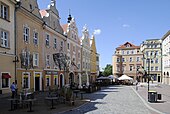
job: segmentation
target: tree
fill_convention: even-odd
[[[106,76],[112,75],[112,65],[109,64],[108,63],[104,69],[103,73],[101,73],[105,76]]]

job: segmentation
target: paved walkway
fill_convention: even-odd
[[[67,102],[66,104],[62,103],[58,104],[57,101],[54,101],[54,105],[55,109],[50,109],[51,107],[51,101],[45,100],[45,97],[49,95],[48,94],[47,92],[38,92],[40,93],[35,93],[35,98],[37,99],[33,104],[32,109],[35,111],[30,113],[33,114],[50,114],[57,113],[73,109],[87,102],[88,101],[81,100],[80,97],[75,100],[75,104],[74,106],[70,106]],[[27,109],[27,107],[21,108],[18,109],[13,111],[9,111],[10,107],[10,101],[7,100],[11,97],[10,96],[9,94],[4,94],[6,95],[0,95],[0,114],[27,114],[30,112],[26,112],[29,110],[29,106]]]
[[[158,100],[158,102],[154,103],[152,103],[148,102],[148,95],[147,90],[148,92],[148,87],[147,83],[143,83],[139,85],[138,88],[137,92],[142,98],[146,104],[147,105],[153,109],[156,110],[157,113],[162,114],[170,114],[170,85],[168,85],[157,83],[150,83],[150,90],[151,90],[157,91],[158,94],[162,94],[162,100]],[[135,87],[134,88],[135,90]]]
[[[142,101],[138,96],[133,90],[131,86],[109,86],[111,87],[107,87],[98,92],[90,94],[91,102],[88,103],[74,110],[72,110],[62,113],[65,114],[155,114],[147,108]]]
[[[138,86],[138,90],[135,89],[135,86],[120,86],[122,85],[106,87],[102,88],[102,90],[94,93],[89,94],[85,94],[84,99],[85,100],[80,100],[80,95],[76,100],[76,102],[74,106],[70,106],[67,104],[55,104],[56,109],[51,110],[50,107],[51,107],[51,103],[43,99],[47,96],[47,94],[43,92],[37,93],[36,96],[37,100],[33,105],[33,110],[35,111],[30,113],[35,114],[39,113],[44,114],[170,114],[170,86],[161,84],[150,84],[150,90],[156,90],[157,92],[162,94],[162,100],[156,103],[149,103],[147,97],[148,99],[147,90],[147,83],[141,84],[142,86]],[[9,95],[5,96],[0,95],[0,114],[15,114],[13,113],[22,114],[26,114],[28,109],[28,108],[13,110],[15,111],[8,111],[10,108],[10,101],[6,100],[11,97]],[[90,103],[89,101],[88,99],[90,99]]]

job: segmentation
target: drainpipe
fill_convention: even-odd
[[[15,4],[14,15],[14,48],[15,60],[12,62],[15,62],[15,82],[17,85],[17,67],[16,69],[17,65],[17,62],[19,62],[17,54],[17,37],[16,32],[17,34],[16,28],[17,30],[16,23],[16,13],[18,8],[20,7],[21,3],[21,2],[17,0],[17,3]]]

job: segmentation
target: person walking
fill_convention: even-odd
[[[15,96],[16,87],[15,82],[13,82],[10,87],[12,94],[11,98],[14,98]]]

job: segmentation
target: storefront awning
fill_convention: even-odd
[[[8,73],[4,73],[3,75],[2,73],[2,78],[11,78],[11,77]]]

